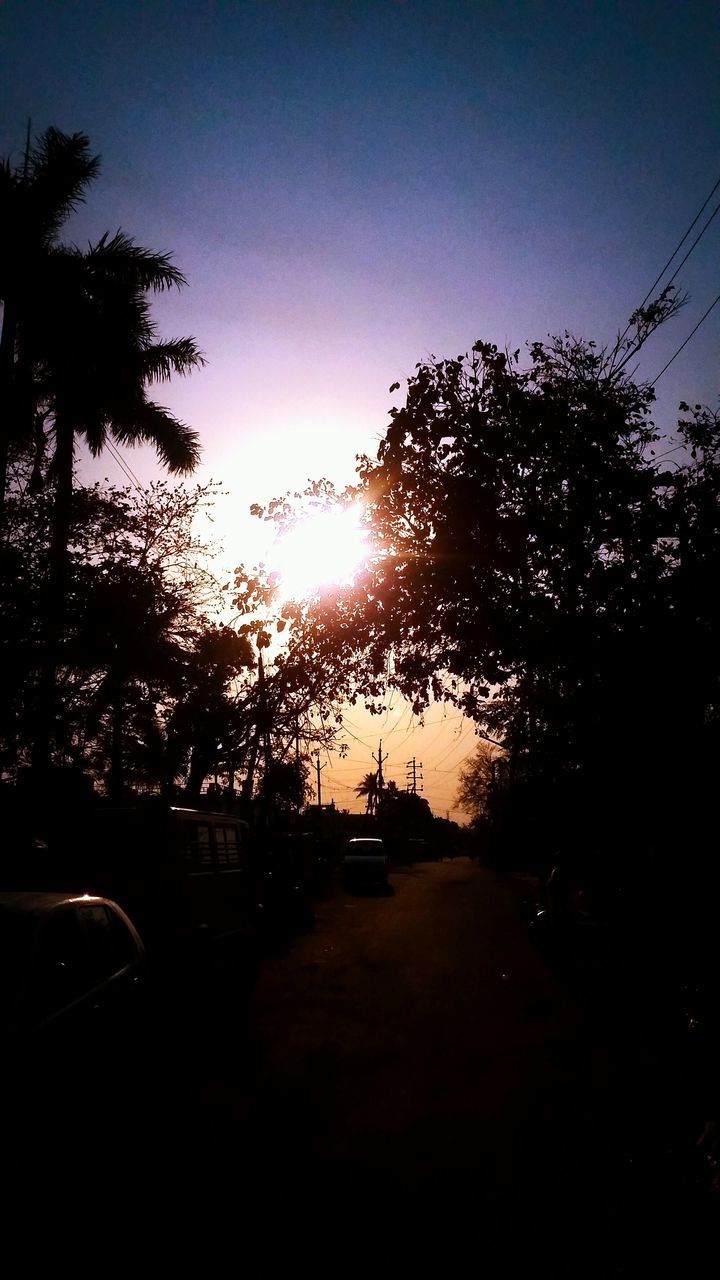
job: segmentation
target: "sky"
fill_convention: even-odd
[[[355,454],[374,451],[388,423],[389,384],[404,380],[426,355],[456,356],[480,337],[513,348],[565,329],[600,342],[613,341],[670,255],[720,175],[720,9],[713,0],[475,0],[145,0],[0,0],[0,154],[21,158],[26,126],[86,132],[102,160],[102,174],[66,234],[79,244],[119,227],[153,249],[170,250],[190,283],[185,291],[158,300],[157,317],[164,336],[194,335],[208,358],[207,368],[163,392],[168,407],[200,431],[205,455],[197,478],[221,480],[229,495],[219,501],[215,525],[228,567],[262,557],[268,533],[247,508],[323,474],[341,484],[352,478]],[[325,762],[322,799],[358,809],[352,787],[368,769],[382,729],[390,776],[402,783],[412,754],[424,760],[425,794],[436,812],[455,817],[456,766],[474,749],[473,727],[437,706],[414,733],[408,708],[398,702],[379,725],[355,709],[349,760]],[[657,423],[671,431],[680,399],[717,405],[720,304],[658,383]],[[654,379],[718,293],[719,215],[680,274],[691,303],[642,353],[637,377]],[[127,455],[143,483],[160,474],[151,450]],[[124,481],[112,458],[95,465],[81,458],[81,474]]]

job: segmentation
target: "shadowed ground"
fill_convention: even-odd
[[[248,1008],[232,997],[206,1005],[175,1025],[157,1020],[150,1058],[136,1063],[133,1089],[113,1082],[102,1104],[136,1154],[136,1175],[190,1201],[196,1226],[212,1202],[220,1231],[242,1220],[244,1232],[261,1232],[267,1259],[278,1251],[298,1263],[309,1246],[317,1269],[330,1264],[328,1233],[343,1241],[343,1267],[350,1270],[367,1247],[375,1260],[397,1248],[405,1262],[467,1258],[474,1270],[497,1252],[508,1263],[530,1260],[536,1274],[636,1275],[635,1250],[648,1266],[652,1252],[669,1247],[684,1226],[686,1205],[663,1174],[662,1072],[649,1079],[645,1066],[623,1061],[622,1046],[610,1046],[598,1009],[584,1012],[551,974],[529,942],[511,891],[490,872],[465,859],[393,869],[388,896],[351,896],[335,890],[319,907],[316,929],[267,962]]]

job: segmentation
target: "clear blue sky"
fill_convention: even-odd
[[[346,479],[357,450],[371,450],[387,424],[388,388],[428,353],[457,355],[480,337],[515,346],[566,328],[604,342],[622,328],[720,174],[720,8],[703,0],[567,0],[395,0],[263,0],[145,0],[6,0],[1,5],[0,152],[21,155],[26,123],[87,132],[104,170],[71,234],[80,241],[119,226],[153,248],[173,250],[191,288],[158,306],[165,334],[194,333],[209,358],[208,369],[167,392],[166,402],[201,431],[205,449],[202,476],[222,479],[233,495],[220,514],[231,565],[257,550],[246,506],[317,474]],[[680,398],[717,402],[720,305],[660,383],[657,419],[671,428]],[[720,214],[681,275],[693,302],[643,356],[640,373],[652,379],[720,289]],[[143,479],[157,472],[151,454],[131,458]],[[122,481],[109,458],[101,470]]]

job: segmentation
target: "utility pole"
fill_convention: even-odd
[[[258,646],[258,684],[260,711],[259,722],[262,727],[262,734],[264,750],[264,760],[266,775],[268,773],[271,761],[270,727],[264,666],[262,655],[262,649]]]
[[[322,805],[321,794],[321,770],[325,768],[326,764],[320,765],[320,753],[318,750],[316,760],[317,786],[317,800],[318,808],[320,809]]]
[[[419,789],[422,793],[423,788],[422,785],[423,777],[422,773],[417,772],[423,768],[422,762],[417,762],[414,756],[412,760],[407,762],[406,767],[406,773],[407,791],[411,794],[418,794],[418,779],[421,785]]]
[[[376,762],[378,766],[377,775],[377,785],[379,797],[382,797],[383,787],[384,787],[383,768],[383,759],[387,764],[387,754],[383,758],[382,746],[382,739],[379,742],[379,749],[377,757],[373,752],[373,758]]]

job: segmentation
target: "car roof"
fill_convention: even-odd
[[[203,819],[211,819],[226,822],[236,822],[243,826],[248,826],[247,821],[234,814],[205,810],[199,810],[185,807],[175,806],[170,806],[170,812],[183,817],[189,817]]]
[[[29,891],[25,892],[10,892],[0,893],[0,906],[19,912],[34,914],[41,914],[66,904],[74,904],[80,902],[84,904],[105,904],[108,900],[102,897],[87,894],[79,895],[75,893],[43,892]]]
[[[374,837],[353,837],[348,840],[348,844],[375,844],[382,845],[383,842],[382,838]]]

